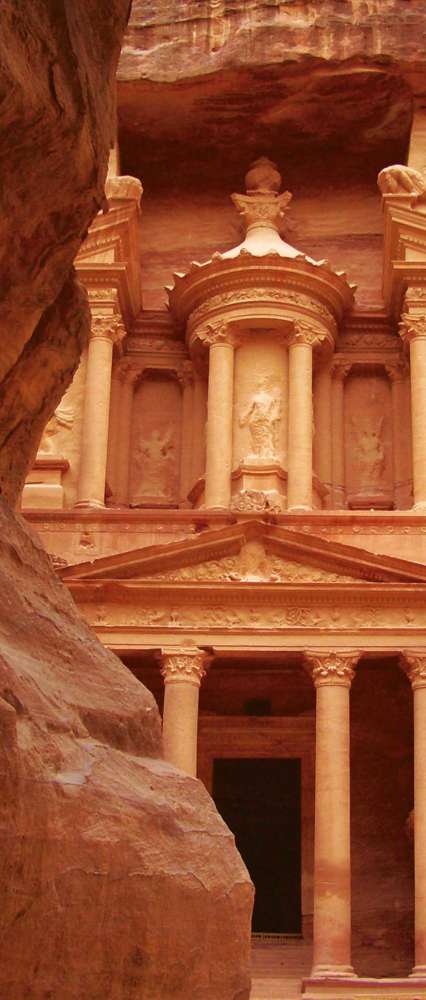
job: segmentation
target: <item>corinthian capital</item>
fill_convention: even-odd
[[[169,683],[189,683],[198,687],[206,673],[210,659],[209,655],[202,650],[189,648],[172,648],[167,650],[162,651],[162,661],[161,672],[166,684]]]
[[[295,321],[293,330],[290,334],[288,340],[289,346],[297,344],[305,345],[313,347],[322,343],[326,338],[325,334],[321,334],[306,322],[301,320]]]
[[[115,343],[122,339],[126,333],[121,317],[114,315],[93,315],[92,313],[90,339],[95,340],[99,339],[104,340],[108,340]]]
[[[234,331],[230,326],[230,324],[224,321],[219,321],[215,323],[208,324],[201,330],[197,332],[197,336],[201,342],[206,344],[211,347],[220,344],[228,344],[232,346],[236,346],[236,336]]]
[[[391,382],[400,382],[405,380],[409,373],[409,368],[407,363],[404,359],[400,359],[397,361],[385,364],[385,370],[388,377]]]
[[[315,686],[334,685],[350,688],[353,679],[355,675],[355,669],[361,653],[357,650],[351,649],[342,651],[326,650],[312,650],[304,655]]]
[[[426,323],[425,302],[426,288],[410,286],[407,290],[404,300],[404,311],[401,316],[401,320],[399,324],[399,333],[403,340],[409,343],[413,340],[426,337]]]
[[[414,690],[422,687],[426,687],[426,650],[403,651],[400,658],[402,668],[408,677]]]

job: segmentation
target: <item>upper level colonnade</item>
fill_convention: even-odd
[[[72,457],[66,453],[67,399],[62,402],[45,435],[24,496],[24,508],[177,508],[270,512],[326,510],[426,510],[426,208],[423,176],[407,167],[389,167],[379,175],[385,222],[383,281],[384,307],[368,313],[354,309],[354,287],[325,261],[315,261],[284,241],[278,232],[292,195],[279,192],[281,178],[275,165],[262,157],[246,173],[246,193],[231,196],[246,228],[245,240],[238,246],[174,276],[169,311],[147,314],[143,312],[138,257],[141,185],[132,178],[109,177],[109,214],[97,217],[76,263],[88,291],[93,317],[91,340],[79,374],[83,412],[71,418]]]

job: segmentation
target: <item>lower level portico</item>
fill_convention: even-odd
[[[359,551],[324,544],[320,554],[281,533],[258,527],[256,537],[233,533],[210,533],[204,540],[131,553],[63,570],[63,575],[82,610],[101,638],[154,693],[162,710],[165,759],[203,780],[239,841],[261,898],[285,896],[285,907],[276,901],[274,915],[262,904],[255,929],[300,941],[304,957],[299,971],[305,998],[326,997],[426,997],[426,649],[425,636],[426,586],[423,568],[386,557],[367,557],[363,567]]]

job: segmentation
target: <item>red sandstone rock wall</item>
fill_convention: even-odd
[[[102,205],[109,150],[113,138],[115,98],[114,80],[122,34],[129,10],[128,0],[63,0],[37,4],[30,0],[3,0],[0,13],[0,168],[1,172],[0,327],[2,347],[0,362],[0,490],[12,503],[17,498],[43,428],[71,380],[87,336],[89,319],[84,296],[76,283],[72,270],[73,260],[91,220]]]
[[[229,192],[240,189],[247,164],[257,155],[266,153],[280,165],[284,183],[294,194],[286,231],[289,241],[315,258],[328,257],[333,267],[343,267],[358,286],[357,304],[370,307],[380,305],[382,232],[381,208],[375,180],[380,167],[406,157],[414,104],[419,108],[426,103],[426,25],[423,0],[268,0],[217,0],[145,3],[135,0],[119,63],[118,98],[122,160],[125,171],[141,176],[144,184],[142,257],[146,308],[160,309],[165,303],[163,288],[174,270],[184,270],[192,259],[206,260],[214,250],[225,250],[239,239],[239,226],[228,200]]]
[[[201,784],[160,760],[160,721],[153,697],[115,657],[103,648],[83,623],[68,592],[53,574],[48,558],[27,527],[0,501],[0,744],[0,995],[11,1000],[41,1000],[47,996],[68,1000],[105,1000],[105,996],[130,1000],[248,1000],[249,926],[252,891],[246,870],[235,849],[233,840]]]

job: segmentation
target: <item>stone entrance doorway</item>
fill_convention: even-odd
[[[252,927],[254,933],[298,935],[302,930],[301,895],[301,760],[296,758],[230,758],[215,759],[213,770],[213,796],[220,812],[236,838],[237,846],[248,868],[256,890]]]

